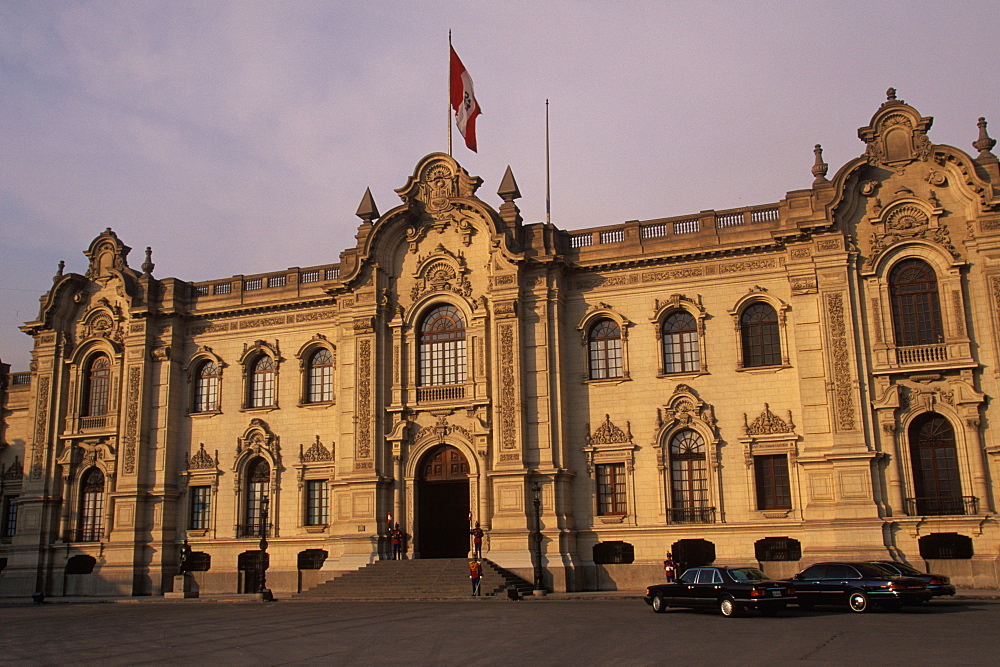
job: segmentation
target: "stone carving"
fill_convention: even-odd
[[[748,423],[748,418],[746,413],[744,413],[744,431],[747,436],[759,435],[782,434],[794,432],[794,425],[792,419],[791,411],[788,411],[788,418],[786,422],[769,410],[769,403],[765,403],[763,412],[752,422]]]
[[[371,431],[372,407],[371,409],[372,343],[371,339],[364,339],[359,342],[357,392],[357,435],[355,456],[357,465],[360,460],[370,459],[372,454]]]
[[[214,459],[206,450],[203,443],[200,443],[198,452],[187,461],[187,470],[213,470],[218,468],[218,450],[216,450]]]
[[[1,470],[0,479],[13,482],[20,481],[23,477],[23,466],[18,456],[15,457],[14,461],[5,470],[0,465],[0,472]]]
[[[831,354],[837,425],[841,431],[850,431],[856,429],[856,417],[853,393],[853,384],[844,309],[844,295],[840,293],[826,294],[827,308],[831,338]]]
[[[50,377],[44,376],[39,379],[36,404],[35,435],[32,447],[32,461],[30,471],[30,478],[35,481],[42,479],[43,465],[43,458],[46,436],[48,397]]]
[[[445,248],[442,244],[438,244],[434,251],[418,260],[417,282],[413,285],[410,295],[412,301],[416,301],[425,294],[433,292],[452,292],[466,298],[472,297],[472,286],[467,276],[464,258],[461,253],[453,253]]]
[[[277,437],[271,431],[268,425],[263,419],[253,418],[243,436],[237,438],[237,466],[241,458],[250,455],[259,455],[265,452],[274,462],[276,466],[280,463],[280,449]]]
[[[126,417],[124,438],[124,473],[130,475],[135,474],[136,468],[136,451],[137,445],[140,378],[140,366],[132,366],[129,368],[126,405]]]
[[[501,405],[501,450],[515,450],[517,446],[516,430],[517,426],[516,416],[518,409],[516,398],[516,381],[514,367],[514,329],[512,324],[504,324],[499,327],[500,353]]]
[[[626,422],[626,431],[623,431],[610,420],[610,416],[606,414],[604,422],[591,434],[587,438],[587,446],[595,446],[615,444],[624,444],[632,442],[632,436],[630,430],[630,422]]]
[[[329,450],[321,443],[319,435],[315,435],[315,442],[311,445],[309,449],[303,452],[302,446],[300,443],[300,462],[305,463],[324,462],[333,460],[333,453]],[[332,442],[330,446],[335,446]]]

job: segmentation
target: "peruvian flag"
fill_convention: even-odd
[[[454,49],[450,47],[450,85],[451,105],[455,112],[457,127],[465,139],[467,147],[474,152],[477,152],[477,145],[475,128],[476,117],[481,114],[481,110],[475,98],[472,79]]]

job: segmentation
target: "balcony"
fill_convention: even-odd
[[[948,361],[948,350],[946,344],[934,344],[930,345],[909,346],[896,348],[897,364],[902,365],[911,365],[944,362]]]
[[[465,396],[465,385],[448,385],[445,386],[421,387],[417,389],[417,398],[418,402],[436,402],[462,400]]]
[[[236,524],[236,538],[261,538],[264,534],[264,526],[258,523],[256,524]],[[267,535],[269,536],[273,534],[270,529],[272,524],[268,524],[267,529],[268,527]]]
[[[110,419],[108,415],[101,415],[97,416],[80,417],[79,424],[81,430],[103,429],[108,427]]]
[[[671,524],[707,524],[716,523],[714,507],[688,507],[684,508],[667,508],[667,522]]]
[[[905,498],[905,506],[907,515],[912,516],[978,515],[978,498],[969,496],[944,497]]]

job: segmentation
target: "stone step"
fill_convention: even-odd
[[[374,562],[358,570],[343,573],[293,597],[308,599],[392,599],[449,598],[468,597],[471,593],[467,558],[453,559],[383,560]],[[479,594],[486,596],[507,595],[506,590],[512,589],[523,595],[531,590],[531,585],[485,559]]]

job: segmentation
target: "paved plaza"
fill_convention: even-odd
[[[893,613],[877,611],[860,615],[829,609],[807,613],[792,609],[779,618],[747,617],[727,619],[714,614],[675,610],[657,616],[638,598],[550,600],[515,601],[484,600],[440,602],[297,602],[251,603],[153,600],[43,605],[0,604],[0,660],[4,664],[244,664],[255,665],[314,664],[539,664],[543,665],[684,663],[749,664],[821,663],[908,664],[988,664],[1000,653],[1000,602],[987,600],[949,600]]]

